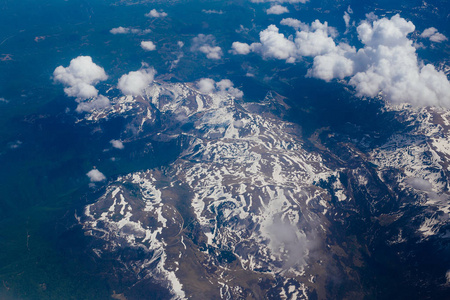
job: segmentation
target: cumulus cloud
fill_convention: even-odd
[[[236,88],[234,88],[234,84],[229,80],[227,79],[223,79],[215,84],[219,92],[227,93],[228,94],[234,97],[238,98],[242,98],[243,96],[243,92]]]
[[[240,90],[234,87],[234,84],[230,80],[226,79],[216,82],[212,79],[208,78],[201,78],[197,83],[197,87],[201,93],[209,94],[211,93],[215,93],[223,95],[230,95],[236,98],[242,98],[244,93]]]
[[[86,174],[89,178],[91,182],[100,182],[106,180],[106,178],[103,173],[96,169],[93,169]]]
[[[303,57],[313,57],[313,64],[306,76],[318,78],[329,81],[336,78],[341,79],[348,79],[347,83],[355,88],[357,96],[364,97],[375,97],[381,93],[387,101],[394,103],[410,103],[417,106],[443,106],[450,107],[450,84],[445,74],[430,64],[426,65],[418,60],[416,50],[408,35],[415,30],[414,24],[396,15],[390,18],[379,19],[373,14],[368,14],[366,19],[357,28],[358,37],[364,47],[358,49],[345,43],[336,43],[337,30],[317,20],[309,26],[295,19],[283,19],[282,24],[297,28],[296,37],[283,35],[275,25],[271,25],[260,33],[260,42],[249,45],[251,51],[261,54],[264,59],[280,59],[289,62],[299,61]],[[430,30],[424,34],[432,37],[438,31]]]
[[[124,147],[123,142],[119,140],[114,140],[114,139],[110,141],[111,144],[114,148],[119,149],[124,149]]]
[[[299,20],[292,18],[285,18],[281,20],[280,24],[283,25],[291,27],[297,30],[301,29],[302,30],[308,30],[309,26]]]
[[[80,113],[87,112],[97,109],[102,109],[111,105],[109,99],[102,95],[98,95],[98,91],[94,85],[108,78],[103,68],[93,63],[92,58],[88,56],[79,56],[78,58],[72,59],[68,67],[58,66],[53,73],[53,78],[55,82],[60,82],[65,86],[64,91],[67,96],[71,97],[75,97],[78,104],[76,111]]]
[[[0,102],[6,103],[10,102],[8,100],[2,97],[0,97]]]
[[[270,8],[266,10],[266,12],[268,15],[271,14],[279,15],[284,13],[288,13],[290,11],[287,8],[278,4],[271,6]]]
[[[110,32],[111,33],[115,35],[118,34],[146,34],[151,32],[151,30],[149,29],[142,30],[142,29],[133,28],[129,27],[125,27],[119,26],[119,27],[111,29]]]
[[[311,25],[308,30],[303,30],[296,33],[295,43],[297,47],[298,51],[298,55],[303,56],[315,56],[336,51],[337,47],[333,39],[337,34],[336,30],[328,25],[327,22],[322,23],[316,19]]]
[[[198,81],[197,86],[200,92],[207,94],[211,93],[215,91],[215,81],[212,79],[207,78],[203,78]]]
[[[291,36],[286,37],[285,35],[279,32],[279,28],[275,25],[271,25],[266,29],[260,32],[260,43],[254,43],[250,45],[250,50],[261,54],[266,60],[271,58],[285,60],[290,64],[298,60],[303,56],[313,56],[327,53],[336,49],[337,47],[332,37],[337,35],[337,31],[332,27],[328,26],[327,22],[323,23],[317,20],[310,25],[305,24],[295,19],[290,18],[281,20],[283,25],[287,25],[292,27],[301,29],[301,31],[297,31],[295,39]]]
[[[210,59],[216,60],[221,58],[223,54],[222,49],[218,46],[215,45],[216,41],[215,42],[215,38],[213,35],[209,35],[199,34],[198,36],[193,38],[192,42],[191,51],[195,52],[198,51],[203,53],[206,54],[207,58]]]
[[[366,22],[370,22],[371,23],[377,20],[378,20],[378,16],[377,15],[376,16],[374,12],[370,12],[370,13],[365,14]]]
[[[127,34],[131,32],[130,28],[127,28],[120,26],[119,27],[111,29],[110,32],[110,33],[115,34]]]
[[[292,58],[296,57],[296,47],[294,42],[290,39],[286,38],[283,34],[279,33],[279,29],[274,25],[270,25],[268,28],[260,32],[260,43],[254,43],[250,45],[251,50],[260,54],[265,58],[272,58],[286,60],[292,62]]]
[[[420,36],[423,38],[427,38],[431,41],[433,42],[440,43],[448,40],[446,36],[440,33],[439,33],[437,29],[433,27],[432,27],[425,29]]]
[[[447,41],[448,40],[446,36],[442,34],[437,32],[438,33],[436,33],[429,37],[430,41],[440,43],[444,41]]]
[[[341,51],[337,52],[331,52],[324,55],[315,56],[314,61],[312,68],[308,71],[307,76],[319,78],[324,80],[329,81],[335,78],[342,79],[352,75],[354,71],[354,62],[352,59],[348,58]]]
[[[166,15],[168,14],[163,11],[162,10],[158,11],[156,9],[152,9],[149,13],[145,14],[146,17],[155,18],[162,18],[168,16]]]
[[[389,19],[384,18],[371,22],[364,22],[357,27],[358,37],[364,45],[354,56],[355,68],[355,73],[349,82],[356,90],[359,96],[375,97],[380,91],[390,101],[396,103],[408,102],[418,106],[429,105],[450,107],[450,84],[445,74],[436,70],[432,64],[425,65],[418,60],[416,52],[412,42],[407,36],[416,29],[413,23],[396,15]]]
[[[207,58],[212,59],[219,59],[221,58],[223,54],[221,48],[217,46],[204,45],[199,48],[199,51],[206,54]]]
[[[99,110],[110,107],[110,102],[108,98],[102,95],[93,98],[89,100],[84,101],[80,101],[76,109],[78,113],[86,112],[90,112],[94,110]]]
[[[152,51],[156,49],[156,45],[151,41],[142,41],[140,45],[141,45],[141,48],[147,51]]]
[[[133,71],[121,76],[118,82],[117,86],[123,94],[128,95],[136,96],[141,95],[145,88],[149,86],[153,82],[156,71],[152,68],[144,68],[137,71]]]
[[[251,46],[246,43],[237,42],[233,42],[232,47],[231,53],[236,54],[246,55],[250,53],[251,51]]]
[[[90,56],[79,56],[78,58],[72,59],[68,67],[59,66],[54,70],[53,77],[55,82],[59,82],[66,86],[64,90],[67,96],[74,97],[78,99],[86,99],[98,96],[98,91],[94,86],[95,84],[108,78],[103,68],[95,64]]]

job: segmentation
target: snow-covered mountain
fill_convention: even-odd
[[[357,140],[323,127],[312,135],[304,136],[301,125],[285,120],[290,110],[289,100],[271,91],[260,103],[246,103],[224,92],[202,93],[192,84],[156,83],[146,89],[145,96],[115,98],[110,107],[87,114],[82,122],[103,122],[108,119],[126,117],[128,131],[123,133],[124,144],[146,137],[156,141],[174,141],[181,153],[175,161],[165,166],[124,175],[108,183],[102,196],[76,216],[86,235],[92,238],[92,255],[98,259],[114,260],[118,271],[112,275],[123,287],[117,291],[130,298],[140,282],[150,282],[168,291],[160,298],[225,299],[302,299],[359,298],[384,294],[379,285],[390,275],[379,273],[375,265],[380,260],[403,261],[404,265],[397,269],[402,280],[420,284],[415,277],[430,276],[426,290],[438,288],[437,293],[448,291],[447,271],[449,260],[443,256],[441,270],[430,273],[416,257],[427,245],[439,243],[449,238],[449,202],[450,112],[436,109],[386,108],[404,126],[375,147],[370,136]],[[439,255],[449,253],[443,242]]]

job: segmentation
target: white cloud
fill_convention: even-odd
[[[244,93],[240,90],[234,87],[234,85],[230,80],[226,79],[224,79],[218,82],[216,82],[212,79],[208,78],[202,78],[197,82],[197,86],[200,92],[203,93],[207,94],[214,93],[225,95],[230,95],[236,98],[242,98]]]
[[[435,34],[438,30],[436,28],[432,27],[426,29],[422,32],[421,37],[426,38],[428,38]]]
[[[295,43],[297,47],[298,55],[303,56],[315,56],[336,51],[337,47],[332,37],[334,35],[336,35],[334,28],[328,26],[327,22],[322,23],[316,19],[311,25],[309,30],[303,30],[296,33]]]
[[[429,38],[430,41],[440,43],[448,40],[446,36],[440,33],[439,33],[437,29],[433,27],[431,27],[424,30],[421,35],[422,38]]]
[[[206,54],[207,58],[216,60],[221,58],[223,54],[221,48],[217,46],[204,45],[199,48],[199,51]]]
[[[202,12],[208,14],[222,14],[225,13],[221,10],[217,11],[219,10],[207,10],[203,9]]]
[[[228,79],[224,79],[216,83],[216,86],[220,93],[225,93],[230,95],[236,98],[242,98],[243,96],[243,92],[240,90],[236,88],[234,88],[234,84],[229,80]]]
[[[347,11],[349,14],[353,14],[353,11],[350,5],[349,5],[347,9]]]
[[[10,102],[8,100],[2,97],[0,97],[0,102],[6,103]]]
[[[404,46],[410,43],[409,39],[407,37],[408,34],[414,31],[415,27],[412,22],[406,20],[395,14],[391,19],[383,18],[379,20],[371,22],[363,22],[357,29],[359,40],[365,45],[369,47],[377,47],[381,45],[388,47]]]
[[[307,74],[308,77],[314,77],[329,81],[335,78],[343,79],[347,77],[352,75],[354,71],[354,62],[350,59],[339,53],[335,52],[332,52],[325,55],[316,56],[312,67]]]
[[[246,55],[250,53],[251,51],[251,46],[246,43],[237,42],[233,42],[232,47],[231,53],[236,54]]]
[[[16,141],[8,143],[8,147],[11,149],[16,149],[20,147],[23,143],[22,141],[18,140],[16,140]]]
[[[415,189],[425,191],[431,192],[433,191],[433,187],[431,183],[425,179],[419,178],[410,177],[405,180],[406,183]]]
[[[151,32],[151,30],[149,29],[142,30],[142,29],[133,28],[129,27],[125,27],[119,26],[119,27],[111,29],[110,32],[111,33],[116,35],[117,34],[146,34]]]
[[[120,26],[119,27],[111,29],[110,32],[110,33],[115,34],[127,34],[131,32],[130,28],[127,28]]]
[[[279,29],[274,25],[270,25],[268,28],[260,32],[260,39],[261,43],[254,43],[250,46],[252,51],[256,52],[260,54],[265,58],[273,58],[285,60],[292,60],[291,58],[296,57],[296,48],[295,43],[291,40],[286,38],[283,34],[279,33]]]
[[[297,30],[299,29],[304,30],[308,30],[309,26],[306,24],[296,19],[292,18],[285,18],[281,20],[280,24],[283,25],[291,27]]]
[[[215,81],[212,79],[207,78],[203,78],[202,80],[201,78],[197,84],[197,86],[200,92],[207,94],[211,93],[215,91]]]
[[[103,173],[102,173],[96,169],[93,169],[86,174],[89,178],[91,182],[100,182],[106,180],[106,178]]]
[[[165,11],[160,10],[159,13],[156,9],[152,9],[149,13],[145,14],[146,17],[157,18],[162,18],[167,16],[167,13],[163,12]]]
[[[443,106],[450,107],[450,84],[444,72],[437,71],[433,65],[425,65],[418,60],[416,50],[408,35],[415,30],[415,26],[398,15],[388,18],[379,19],[372,13],[365,16],[369,19],[364,21],[357,27],[358,37],[363,46],[359,50],[345,43],[336,44],[337,31],[326,23],[322,23],[316,20],[309,27],[294,19],[284,19],[281,24],[301,29],[296,32],[295,38],[283,35],[275,25],[271,25],[260,33],[260,43],[253,43],[250,47],[251,51],[259,53],[265,58],[274,58],[294,62],[299,60],[303,57],[314,57],[313,64],[306,76],[314,77],[329,81],[335,78],[342,79],[348,79],[348,84],[355,88],[357,96],[364,97],[374,97],[381,93],[387,101],[394,103],[410,103],[417,106]],[[436,34],[436,30],[429,30],[424,34],[431,37]]]
[[[357,90],[357,95],[373,97],[380,92],[390,101],[394,103],[409,103],[419,106],[443,106],[450,107],[450,84],[444,72],[438,72],[431,64],[425,65],[419,61],[413,43],[407,36],[416,29],[414,24],[403,19],[398,14],[390,18],[383,18],[372,23],[365,22],[357,27],[358,37],[365,46],[354,55],[355,73],[349,82]]]
[[[141,44],[141,48],[147,51],[152,51],[156,49],[156,45],[151,41],[142,41]]]
[[[119,140],[114,140],[114,139],[110,141],[111,144],[114,148],[119,149],[124,149],[124,147],[123,142]]]
[[[90,112],[94,110],[98,110],[106,108],[110,106],[110,102],[108,98],[102,95],[98,95],[100,96],[95,97],[92,99],[85,101],[80,101],[76,109],[78,113],[86,112]]]
[[[266,10],[266,12],[268,15],[271,14],[279,15],[284,13],[288,13],[290,11],[285,7],[277,4],[270,7],[270,8]]]
[[[377,15],[376,16],[374,12],[370,12],[370,13],[365,14],[366,21],[371,23],[377,20],[378,20],[378,16]]]
[[[66,86],[64,90],[67,96],[75,97],[80,100],[97,97],[98,91],[94,86],[95,84],[108,78],[103,68],[93,63],[92,58],[88,56],[79,56],[78,58],[72,59],[68,67],[59,66],[54,70],[53,77],[55,82],[59,82]]]
[[[174,61],[172,61],[170,66],[170,70],[172,70],[177,66],[180,61],[184,56],[184,55],[183,51],[179,51],[181,52],[178,52],[177,57]],[[177,44],[180,49],[181,50],[184,46],[184,42],[180,41],[178,41]]]
[[[251,50],[260,54],[266,59],[271,58],[286,60],[289,64],[299,60],[303,56],[314,56],[327,53],[336,50],[337,47],[332,37],[337,35],[337,31],[332,27],[328,26],[327,22],[323,23],[317,20],[313,22],[310,26],[303,23],[295,19],[282,19],[281,24],[302,29],[301,31],[297,31],[295,39],[291,36],[286,37],[284,34],[280,33],[277,26],[271,25],[266,29],[260,32],[260,43],[254,43],[249,46]]]
[[[137,71],[133,71],[121,76],[118,82],[117,86],[121,91],[124,95],[132,95],[134,96],[141,95],[145,88],[149,86],[153,82],[156,71],[152,68],[144,68]]]
[[[355,21],[351,22],[350,23],[351,17],[350,15],[353,14],[353,11],[349,5],[347,11],[344,12],[344,16],[343,17],[345,23],[346,29],[345,34],[349,33],[350,27],[355,27],[356,25]]]
[[[348,28],[350,27],[350,20],[351,18],[348,12],[344,12],[344,15],[343,18],[347,29]]]
[[[193,38],[192,42],[191,51],[198,51],[203,53],[206,54],[207,58],[216,60],[221,58],[223,54],[222,49],[218,46],[215,45],[215,38],[213,35],[209,35],[199,34],[198,36]]]
[[[444,41],[446,41],[449,39],[446,36],[440,33],[436,33],[430,37],[430,41],[440,43]]]

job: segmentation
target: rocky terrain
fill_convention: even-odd
[[[449,290],[449,203],[450,112],[439,109],[414,109],[410,107],[386,107],[382,113],[391,115],[401,126],[384,139],[377,139],[377,133],[362,133],[360,138],[324,127],[305,137],[300,123],[286,121],[290,111],[289,100],[271,91],[260,103],[247,103],[223,92],[202,93],[192,84],[170,84],[156,83],[147,89],[144,97],[120,97],[113,100],[111,107],[89,113],[80,122],[101,123],[114,118],[127,118],[127,131],[123,133],[123,144],[141,139],[162,142],[171,141],[181,154],[169,165],[121,176],[104,187],[103,195],[76,216],[90,242],[91,254],[97,261],[106,260],[113,263],[115,274],[108,274],[117,285],[117,299],[139,299],[139,293],[152,291],[156,298],[179,299],[351,299],[419,296],[427,298],[445,295]],[[148,143],[148,155],[152,155],[152,144]]]

